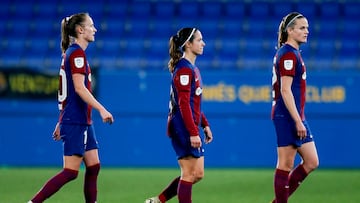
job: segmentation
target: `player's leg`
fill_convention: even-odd
[[[84,161],[86,168],[84,180],[84,185],[83,190],[85,199],[87,203],[95,203],[97,199],[97,180],[100,169],[100,161],[98,153],[98,148],[99,148],[95,133],[93,126],[94,125],[91,125],[87,127],[85,135],[86,135],[84,138],[86,146],[84,156]]]
[[[63,170],[56,175],[49,179],[37,194],[33,197],[31,201],[34,203],[40,203],[51,196],[55,193],[64,185],[68,182],[75,179],[77,177],[79,168],[82,161],[82,157],[74,155],[72,156],[64,156],[64,166]]]
[[[313,142],[308,142],[304,144],[302,144],[302,146],[298,148],[298,152],[300,155],[302,159],[302,163],[297,166],[291,173],[289,179],[289,196],[298,188],[301,183],[307,176],[310,173],[318,167],[319,163],[317,151],[315,145],[316,144],[312,141]]]
[[[180,179],[180,176],[178,176],[169,183],[158,196],[154,197],[152,197],[146,200],[145,203],[163,203],[171,199],[177,195],[177,190]]]
[[[85,175],[84,180],[84,193],[85,199],[87,203],[95,203],[97,199],[97,180],[100,169],[100,163],[97,149],[91,149],[93,150],[86,151],[84,155],[84,160],[86,167]]]
[[[204,174],[203,165],[204,161],[204,157],[196,158],[190,156],[189,157],[185,157],[179,160],[178,161],[179,164],[181,169],[181,176],[178,187],[178,195],[179,203],[191,203],[192,201],[192,185],[197,182],[201,180]]]
[[[282,147],[278,147],[277,150],[278,157],[276,171],[275,169],[274,182],[275,198],[277,200],[272,202],[281,203],[287,203],[288,198],[289,194],[289,174],[293,167],[296,153],[297,151],[295,147],[293,146],[286,146]]]

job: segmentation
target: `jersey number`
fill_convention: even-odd
[[[67,81],[66,74],[64,69],[60,69],[59,76],[59,83],[58,98],[59,106],[59,110],[62,110],[63,108],[63,103],[67,97]]]

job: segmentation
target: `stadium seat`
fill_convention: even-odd
[[[270,6],[271,4],[267,2],[253,2],[249,3],[249,17],[251,20],[256,19],[267,19],[270,15]]]
[[[325,21],[327,21],[339,18],[341,9],[340,6],[341,4],[338,2],[328,1],[330,2],[326,2],[322,3],[320,7],[319,6],[320,12],[320,18],[321,18]]]
[[[295,9],[295,11],[299,12],[306,17],[310,19],[313,19],[315,16],[315,18],[319,16],[319,12],[318,11],[316,2],[310,1],[305,1],[307,2],[303,2],[296,4]]]
[[[146,19],[151,16],[151,11],[152,13],[151,6],[151,2],[143,1],[138,1],[140,2],[134,1],[129,5],[130,9],[130,12],[131,18],[135,19],[137,18],[142,19]]]
[[[215,1],[213,2],[201,2],[201,7],[200,5],[201,10],[202,18],[211,19],[218,19],[223,17],[223,3],[219,1]]]
[[[343,7],[344,10],[343,11],[345,18],[351,20],[359,19],[360,15],[360,3],[355,1],[353,2],[349,2],[344,4]]]
[[[176,3],[171,1],[165,1],[163,2],[156,2],[155,6],[154,7],[155,16],[160,19],[171,19],[175,14],[175,9]]]
[[[200,3],[193,1],[195,2],[189,2],[185,1],[187,2],[180,2],[177,6],[179,10],[179,17],[178,15],[179,20],[186,19],[196,19],[199,17],[200,13],[199,7]]]
[[[294,11],[293,5],[292,2],[286,1],[281,2],[277,3],[272,6],[273,14],[274,18],[278,20],[280,22],[282,18],[286,16],[289,13]]]
[[[227,18],[228,19],[232,19],[236,20],[237,19],[241,20],[245,15],[245,4],[243,2],[239,1],[230,1],[225,4],[225,14]]]

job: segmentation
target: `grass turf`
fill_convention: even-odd
[[[204,179],[193,187],[193,202],[198,203],[214,203],[218,202],[237,203],[269,203],[273,197],[273,169],[206,169]],[[148,197],[156,195],[175,177],[179,175],[179,169],[157,169],[135,168],[107,168],[103,167],[100,173],[98,184],[98,203],[142,203]],[[319,169],[312,173],[289,200],[290,203],[302,202],[317,203],[337,203],[341,202],[352,203],[356,203],[360,202],[360,194],[358,190],[360,187],[360,170],[341,170]],[[41,187],[49,178],[59,172],[60,168],[6,168],[4,167],[0,169],[0,203],[26,203]],[[77,203],[84,202],[82,192],[82,187],[84,171],[82,168],[77,179],[67,184],[58,192],[45,202],[49,203]],[[176,203],[178,199],[174,198],[168,203]]]

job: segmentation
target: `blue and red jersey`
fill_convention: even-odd
[[[293,77],[293,81],[291,87],[292,92],[294,97],[296,107],[299,114],[302,120],[305,120],[304,110],[306,98],[306,68],[301,56],[300,51],[289,45],[285,43],[277,52],[274,58],[273,70],[272,83],[272,92],[273,100],[271,118],[273,119],[277,117],[291,118],[291,115],[286,107],[280,91],[281,87],[281,80],[280,80],[282,76],[289,76]]]
[[[60,123],[75,124],[81,124],[92,125],[92,120],[91,115],[92,107],[82,100],[82,99],[75,91],[72,75],[77,73],[85,75],[84,86],[92,93],[91,82],[91,70],[86,58],[84,50],[77,44],[71,44],[63,55],[59,76],[59,83],[58,98],[60,114],[59,121]]]
[[[177,126],[170,126],[172,125],[185,126],[191,137],[199,135],[199,126],[205,127],[209,125],[209,124],[205,116],[201,110],[202,82],[202,81],[199,69],[188,61],[187,59],[183,58],[176,64],[173,74],[172,72],[172,79],[170,96],[169,113],[170,119],[168,120],[174,121],[168,124],[168,128]]]

